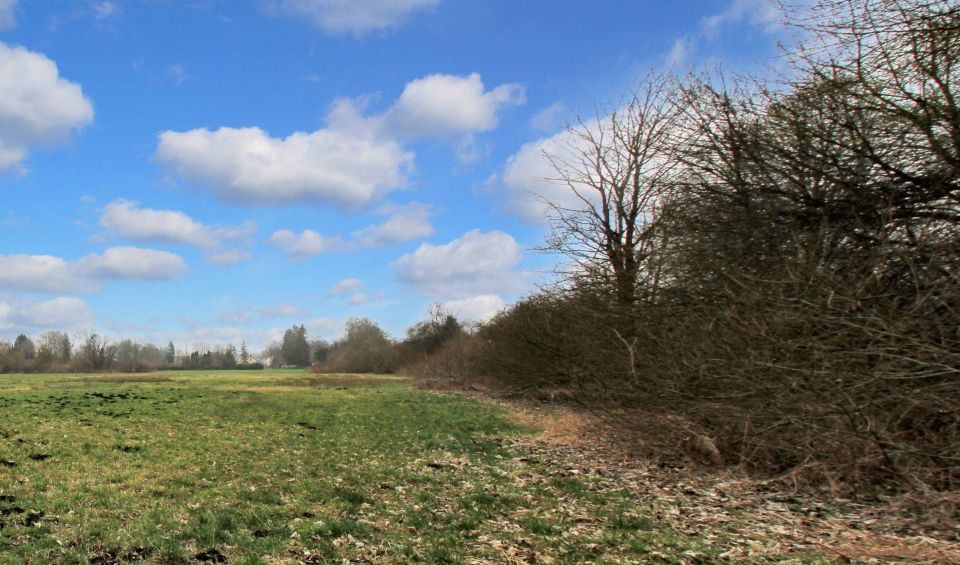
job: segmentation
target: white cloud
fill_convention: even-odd
[[[278,0],[268,5],[273,12],[305,17],[328,33],[350,33],[358,35],[374,30],[398,27],[405,22],[411,13],[437,6],[442,0]]]
[[[724,11],[704,18],[701,23],[704,30],[707,34],[714,33],[725,25],[740,23],[745,21],[752,26],[758,27],[767,33],[771,33],[782,27],[783,13],[774,0],[733,0]]]
[[[275,318],[292,317],[301,315],[305,312],[300,308],[294,305],[286,303],[283,303],[263,308],[260,313],[261,317],[265,318]]]
[[[31,331],[52,329],[61,330],[68,330],[89,327],[93,322],[95,317],[89,309],[84,301],[71,297],[58,297],[50,300],[10,304],[0,301],[0,328],[7,328],[19,331]]]
[[[84,96],[80,85],[61,78],[55,63],[42,54],[16,46],[12,47],[0,42],[0,170],[16,167],[25,159],[30,148],[64,140],[71,132],[92,122],[94,113],[92,103]]]
[[[478,294],[519,291],[524,285],[523,274],[514,271],[521,258],[521,249],[511,235],[497,231],[483,233],[478,230],[473,230],[444,245],[422,244],[417,250],[394,261],[392,265],[399,280],[410,285],[424,295],[441,297],[460,298]]]
[[[188,269],[183,259],[172,253],[132,247],[114,247],[106,249],[102,255],[91,254],[75,261],[68,261],[62,258],[48,255],[0,255],[0,288],[36,292],[90,293],[100,290],[102,280],[110,279],[151,281],[175,279]]]
[[[119,199],[110,203],[104,208],[97,224],[110,233],[130,240],[161,243],[186,244],[210,249],[218,246],[225,241],[250,236],[256,231],[256,224],[252,221],[248,221],[238,226],[213,226],[199,223],[181,211],[143,208],[137,202],[124,199]],[[206,260],[215,264],[232,264],[250,255],[236,250],[211,253]]]
[[[76,264],[57,257],[45,255],[0,255],[0,288],[28,291],[49,292],[94,292],[100,287],[96,281],[78,275]]]
[[[524,88],[518,84],[505,84],[488,91],[484,91],[484,85],[478,72],[464,77],[439,74],[432,75],[409,82],[393,107],[385,114],[384,119],[390,131],[398,137],[411,139],[425,137],[442,137],[488,131],[494,129],[498,123],[498,112],[505,106],[521,105],[525,102]]]
[[[325,236],[313,230],[304,230],[299,235],[286,229],[276,231],[268,238],[268,243],[285,250],[292,259],[303,259],[323,253],[348,251],[360,248],[378,248],[393,244],[424,238],[432,234],[434,230],[429,220],[432,211],[429,206],[418,203],[410,203],[402,206],[389,205],[379,208],[376,213],[386,216],[386,220],[379,224],[372,225],[353,232],[349,240],[338,236]]]
[[[73,297],[58,297],[51,300],[33,303],[22,309],[17,318],[22,324],[33,327],[50,328],[63,330],[87,327],[93,322],[94,316],[84,301]]]
[[[731,0],[724,10],[701,19],[699,29],[694,32],[677,38],[664,58],[666,69],[675,71],[689,65],[702,43],[717,39],[725,28],[742,24],[759,29],[766,34],[774,34],[783,29],[785,16],[777,0]]]
[[[186,264],[181,257],[172,253],[156,250],[133,247],[114,247],[106,249],[102,255],[92,254],[80,259],[76,263],[76,268],[78,272],[94,279],[118,279],[148,281],[168,280],[177,278],[187,270]]]
[[[348,278],[340,281],[331,287],[326,294],[328,296],[338,296],[355,292],[362,288],[364,284],[362,280],[355,278]]]
[[[170,173],[190,182],[209,187],[222,199],[236,203],[255,204],[305,203],[334,205],[346,209],[354,209],[368,204],[397,189],[405,187],[413,169],[414,153],[406,149],[402,143],[426,137],[454,138],[458,154],[468,160],[484,154],[472,136],[496,128],[500,110],[506,106],[521,104],[524,100],[523,88],[517,84],[505,84],[486,91],[479,74],[465,76],[433,75],[409,82],[397,102],[382,114],[363,116],[364,100],[342,99],[335,101],[327,115],[327,126],[312,132],[296,132],[285,138],[276,138],[257,127],[208,129],[201,128],[183,132],[167,131],[160,133],[155,159]]]
[[[206,247],[217,246],[218,240],[213,229],[195,221],[187,215],[180,211],[139,208],[137,202],[120,199],[107,204],[97,224],[113,233],[131,240],[167,243],[180,243]]]
[[[566,131],[523,145],[520,150],[508,159],[501,180],[506,192],[508,210],[531,222],[537,223],[546,221],[553,214],[551,204],[568,209],[582,208],[584,204],[570,187],[556,180],[557,172],[547,155],[559,161],[569,160],[574,156],[581,141],[575,134]],[[590,191],[583,191],[583,196],[591,196]],[[587,127],[595,127],[591,124]]]
[[[347,304],[353,306],[357,305],[361,305],[369,302],[370,300],[369,296],[364,293],[355,293],[347,300]]]
[[[171,340],[180,347],[184,345],[199,344],[221,345],[232,344],[236,346],[245,341],[251,353],[257,354],[271,342],[277,342],[282,338],[285,328],[272,328],[264,329],[235,327],[231,325],[213,326],[191,322],[187,327],[176,330],[155,331],[148,334],[145,338],[154,343],[166,343]],[[308,339],[321,339],[332,340],[342,335],[344,330],[344,321],[328,318],[319,318],[302,322],[307,330]]]
[[[268,243],[285,250],[291,259],[303,259],[323,253],[343,249],[343,241],[339,236],[329,237],[324,236],[313,230],[304,230],[298,235],[289,230],[278,230],[269,237]]]
[[[676,69],[685,66],[691,56],[694,46],[690,38],[685,36],[675,40],[674,44],[666,58],[666,64],[669,69]]]
[[[538,112],[531,117],[529,121],[531,127],[535,130],[542,133],[551,133],[563,128],[565,124],[565,115],[570,111],[562,103],[557,102]]]
[[[0,0],[0,31],[16,28],[16,16],[17,0]]]
[[[505,302],[499,295],[493,294],[484,294],[458,300],[447,301],[443,305],[445,309],[453,314],[460,320],[466,322],[485,322],[490,319],[505,307]]]
[[[403,186],[413,155],[405,151],[395,142],[333,129],[321,129],[312,133],[296,132],[285,138],[273,138],[257,127],[243,128],[197,129],[185,132],[164,131],[160,134],[156,159],[171,172],[187,180],[210,186],[219,197],[232,202],[256,204],[274,204],[298,202],[325,203],[347,208],[361,206],[392,190]]]
[[[344,333],[345,325],[343,321],[330,318],[320,318],[311,320],[304,323],[309,339],[319,339],[332,340],[338,338]]]
[[[251,353],[255,353],[269,343],[282,337],[283,329],[273,328],[264,330],[226,326],[193,325],[188,328],[150,332],[146,337],[149,342],[162,344],[172,340],[180,348],[185,346],[189,348],[196,344],[217,345],[224,345],[231,344],[238,347],[244,341]]]
[[[433,234],[434,230],[429,220],[431,213],[430,207],[419,203],[412,203],[402,206],[384,206],[379,209],[378,213],[386,216],[386,220],[382,223],[366,227],[351,234],[352,240],[357,244],[363,247],[374,248],[424,238]]]
[[[119,17],[122,13],[122,9],[114,2],[108,0],[104,0],[96,3],[92,6],[94,16],[96,20],[104,20],[113,17]]]

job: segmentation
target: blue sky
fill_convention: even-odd
[[[572,119],[608,109],[647,72],[712,67],[761,72],[774,62],[782,34],[776,10],[765,0],[579,0],[42,0],[0,1],[0,337],[56,329],[96,329],[110,336],[189,345],[244,342],[259,349],[293,323],[305,323],[312,338],[335,338],[349,316],[371,316],[397,337],[438,301],[467,319],[482,320],[543,283],[557,258],[534,251],[544,240],[543,211],[530,194],[552,194],[538,179],[549,173],[540,154]]]

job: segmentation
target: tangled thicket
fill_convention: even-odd
[[[417,367],[434,376],[493,379],[510,387],[562,391],[661,433],[660,442],[694,441],[703,457],[769,474],[826,482],[846,492],[872,487],[937,491],[957,490],[960,476],[960,7],[948,0],[821,0],[809,13],[816,16],[793,24],[805,34],[807,48],[798,50],[789,85],[766,86],[755,81],[719,86],[719,80],[650,78],[617,111],[571,128],[566,153],[552,156],[558,179],[579,197],[582,206],[555,207],[551,247],[572,259],[559,285],[522,301],[469,336],[457,335]],[[657,436],[637,434],[655,445]]]

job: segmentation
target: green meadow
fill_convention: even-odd
[[[590,477],[563,476],[511,447],[511,439],[538,432],[514,422],[504,407],[460,397],[415,391],[406,379],[386,376],[311,376],[299,371],[208,372],[199,371],[123,375],[0,375],[0,563],[260,563],[421,562],[436,563],[483,562],[600,563],[678,561],[695,545],[651,521],[629,492],[599,488]]]

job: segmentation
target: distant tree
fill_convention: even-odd
[[[82,370],[93,371],[104,371],[109,370],[113,363],[114,359],[114,348],[109,345],[107,341],[96,333],[92,332],[81,332],[78,336],[79,347],[75,359],[76,367]]]
[[[307,367],[310,363],[310,347],[307,340],[305,327],[301,324],[300,326],[293,326],[285,332],[281,346],[281,356],[283,365],[289,365],[299,367]]]
[[[72,350],[72,345],[69,337],[65,332],[57,331],[48,331],[42,335],[38,341],[38,350],[41,351],[51,359],[60,362],[66,362],[70,361]]]
[[[395,371],[397,363],[397,354],[393,344],[385,332],[374,322],[366,318],[351,318],[346,325],[346,336],[332,345],[328,358],[327,369],[333,371],[359,373],[383,373]]]
[[[176,363],[176,350],[174,345],[172,341],[170,341],[167,346],[165,350],[165,354],[164,361],[167,365],[172,365]]]
[[[245,341],[241,342],[240,355],[240,364],[246,364],[250,362],[250,357]]]
[[[446,310],[441,304],[436,304],[428,310],[426,319],[416,324],[407,330],[407,337],[405,344],[408,348],[419,351],[428,355],[433,353],[449,340],[464,334],[464,328],[457,318]]]
[[[276,342],[271,342],[265,349],[260,356],[272,367],[275,368],[280,367],[283,363],[281,352],[281,345]]]
[[[218,368],[229,370],[236,368],[237,364],[237,354],[235,346],[231,344],[218,352]]]
[[[35,347],[33,342],[29,337],[24,334],[20,334],[16,338],[12,349],[15,353],[19,354],[22,358],[30,360],[34,359],[36,355]]]
[[[331,344],[325,340],[315,340],[310,342],[310,348],[311,352],[310,356],[313,363],[322,363],[327,360]]]

